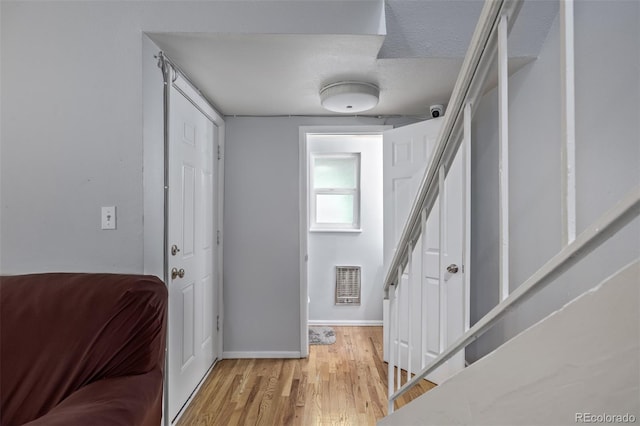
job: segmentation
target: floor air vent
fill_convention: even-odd
[[[360,305],[361,299],[361,267],[357,266],[336,266],[336,282],[335,305]]]

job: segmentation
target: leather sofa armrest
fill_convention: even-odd
[[[145,374],[104,379],[89,384],[74,392],[46,414],[26,424],[30,426],[73,426],[77,425],[108,426],[131,426],[140,425],[159,426],[161,422],[162,410],[162,385],[163,379],[161,370],[157,368]]]

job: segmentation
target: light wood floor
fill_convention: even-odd
[[[263,425],[268,426],[291,425],[349,425],[353,426],[375,425],[376,421],[385,416],[387,411],[387,366],[382,360],[382,327],[334,327],[337,339],[334,345],[311,345],[308,359],[257,359],[223,360],[218,363],[178,423],[179,426],[206,425],[214,426],[241,425]],[[407,393],[406,397],[396,403],[397,408],[435,386],[425,381]],[[403,383],[407,380],[403,374]]]

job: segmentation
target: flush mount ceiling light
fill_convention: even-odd
[[[369,83],[353,81],[343,81],[330,84],[322,88],[320,92],[321,103],[324,108],[330,111],[342,113],[356,113],[366,111],[371,109],[377,105],[379,98],[379,89],[376,85]]]

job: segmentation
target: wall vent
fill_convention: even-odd
[[[357,266],[336,266],[336,280],[335,303],[337,305],[360,305],[361,301],[361,267]]]

